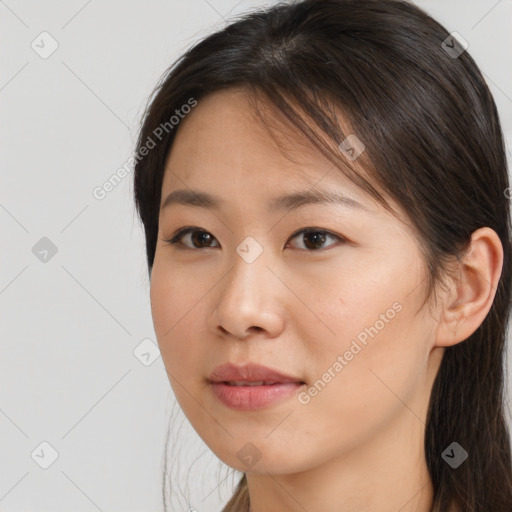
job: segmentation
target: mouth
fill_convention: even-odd
[[[214,397],[227,407],[239,411],[250,411],[259,410],[289,399],[299,391],[306,383],[301,379],[281,372],[272,368],[253,363],[240,366],[232,363],[227,363],[215,368],[207,381]]]
[[[301,381],[293,382],[279,382],[257,381],[222,381],[221,384],[232,386],[239,386],[237,387],[244,386],[250,387],[257,386],[272,386],[286,384],[290,383],[302,385],[306,383]]]

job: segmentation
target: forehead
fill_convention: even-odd
[[[200,100],[194,110],[181,121],[166,162],[163,189],[180,188],[185,184],[200,184],[211,187],[222,185],[236,184],[254,187],[261,191],[292,186],[314,186],[321,183],[325,187],[341,186],[354,195],[362,197],[363,192],[312,145],[298,129],[282,120],[275,109],[265,102],[259,102],[258,107],[265,119],[259,117],[249,92],[239,88],[215,92]]]

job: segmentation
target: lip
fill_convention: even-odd
[[[209,377],[210,382],[232,382],[237,381],[256,382],[261,381],[274,382],[282,384],[289,383],[304,383],[300,378],[284,374],[272,368],[252,363],[244,365],[236,365],[232,363],[227,363],[216,367]]]
[[[218,367],[213,371],[208,380],[214,395],[226,406],[239,411],[247,411],[260,409],[266,407],[290,397],[306,383],[299,378],[284,374],[271,368],[251,363],[243,366],[238,366],[231,363],[227,363]],[[274,384],[242,385],[233,385],[228,382],[261,382],[259,381],[270,382]]]

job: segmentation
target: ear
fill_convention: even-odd
[[[503,264],[503,249],[500,239],[495,231],[487,227],[477,229],[472,235],[470,247],[458,264],[458,281],[450,283],[450,287],[444,303],[436,333],[435,346],[451,346],[465,340],[475,332],[485,319],[493,303]]]

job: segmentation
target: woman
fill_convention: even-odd
[[[138,140],[134,184],[135,201],[145,232],[154,326],[164,363],[176,398],[195,431],[222,461],[244,474],[224,512],[306,511],[503,512],[512,510],[511,444],[505,419],[503,358],[511,294],[511,248],[507,169],[503,140],[495,102],[465,44],[416,6],[399,0],[307,0],[281,4],[246,15],[196,44],[168,70],[149,105]]]

